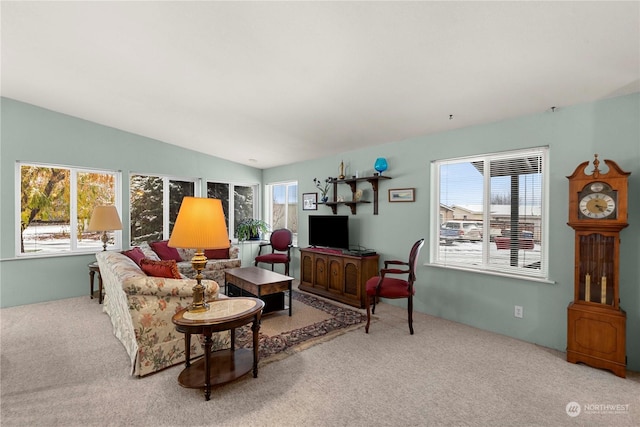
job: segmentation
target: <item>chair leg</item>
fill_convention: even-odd
[[[410,332],[411,335],[415,334],[414,333],[412,322],[412,317],[413,305],[412,298],[413,297],[409,296],[408,301],[408,320]]]
[[[368,334],[370,322],[371,313],[370,308],[370,296],[367,295],[365,300],[367,315],[367,322],[365,326],[365,333],[367,333]]]
[[[289,274],[289,263],[286,263],[285,266],[285,275],[288,276]]]

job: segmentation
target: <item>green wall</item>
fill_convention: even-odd
[[[19,160],[64,165],[121,170],[122,174],[122,196],[123,242],[129,242],[128,177],[130,173],[154,173],[173,176],[202,178],[202,194],[206,194],[206,180],[225,181],[244,184],[262,183],[262,170],[245,166],[150,139],[5,98],[1,98],[1,110],[0,187],[2,196],[0,210],[0,306],[5,307],[85,295],[89,295],[89,277],[87,264],[96,259],[93,255],[62,256],[43,259],[15,259],[15,162]]]
[[[88,294],[88,274],[86,266],[93,256],[70,256],[44,259],[16,260],[14,254],[14,164],[19,160],[122,170],[124,178],[130,171],[201,177],[205,179],[265,184],[287,180],[298,180],[300,193],[316,191],[311,179],[337,175],[340,161],[348,165],[347,175],[372,169],[375,158],[381,156],[388,158],[391,180],[380,183],[379,215],[373,216],[371,205],[359,205],[357,215],[350,215],[350,243],[376,249],[383,259],[406,258],[411,244],[420,237],[429,238],[430,186],[430,164],[432,160],[539,146],[550,146],[550,188],[549,273],[552,284],[439,268],[428,265],[429,249],[425,244],[418,273],[415,309],[427,313],[564,351],[566,346],[566,309],[573,296],[573,230],[567,226],[568,176],[583,161],[592,160],[594,153],[617,162],[623,169],[630,172],[629,226],[621,232],[621,306],[627,311],[627,352],[629,369],[640,371],[640,217],[640,94],[636,94],[565,108],[550,112],[400,141],[320,159],[261,171],[7,99],[2,99],[2,138],[0,150],[2,204],[0,208],[0,303],[2,307],[84,295]],[[416,203],[387,203],[387,189],[412,187],[416,188]],[[329,208],[320,205],[317,211],[300,211],[299,246],[306,246],[308,214],[330,214]],[[524,319],[516,319],[513,315],[514,304],[524,306]],[[291,272],[299,275],[298,253]],[[364,184],[365,196],[371,199],[371,189]],[[347,207],[342,206],[337,213],[350,214]],[[123,217],[128,217],[128,208],[124,202]],[[339,190],[347,196],[348,186]],[[122,199],[127,200],[126,187]]]
[[[375,157],[386,157],[390,166],[386,174],[394,179],[380,183],[379,215],[374,216],[370,205],[358,208],[357,215],[350,217],[350,243],[376,249],[383,259],[407,258],[410,245],[420,237],[429,238],[430,187],[430,162],[439,159],[549,145],[550,185],[549,276],[552,284],[440,268],[428,265],[429,248],[426,244],[420,256],[422,266],[418,272],[415,308],[416,310],[564,351],[566,347],[567,306],[573,299],[574,232],[566,223],[568,219],[568,178],[580,162],[593,160],[593,154],[598,153],[601,159],[612,159],[630,173],[629,226],[621,232],[621,275],[620,283],[621,305],[627,312],[627,343],[628,367],[640,372],[640,224],[640,93],[588,104],[558,109],[554,113],[550,112],[391,143],[314,161],[265,170],[264,183],[298,178],[300,193],[316,191],[311,179],[337,175],[341,160],[350,166],[349,176],[356,170],[372,169]],[[416,188],[416,203],[388,203],[387,189],[412,187]],[[330,214],[329,208],[320,206],[318,211],[301,211],[299,245],[306,246],[308,214]],[[516,319],[513,314],[515,305],[524,306],[524,319]],[[339,214],[350,214],[348,207],[339,207]],[[350,190],[345,186],[339,190],[345,194]],[[367,188],[367,184],[360,184],[359,188]]]

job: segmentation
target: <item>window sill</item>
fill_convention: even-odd
[[[521,280],[540,283],[551,284],[556,284],[556,282],[547,278],[514,274],[510,273],[497,271],[476,269],[472,268],[467,268],[459,266],[445,265],[433,263],[425,263],[424,266],[453,270],[468,272],[472,273],[476,273],[493,276],[497,276]]]

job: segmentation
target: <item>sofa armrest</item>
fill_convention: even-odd
[[[175,279],[146,276],[142,277],[131,278],[122,283],[122,288],[127,295],[149,295],[161,297],[170,296],[192,296],[193,292],[193,288],[197,283],[195,279]],[[206,299],[212,299],[217,298],[219,289],[218,285],[215,281],[209,280],[202,280],[202,285],[206,288],[205,295]]]

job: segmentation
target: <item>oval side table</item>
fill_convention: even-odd
[[[185,367],[178,377],[179,384],[187,388],[199,388],[204,389],[206,400],[210,400],[212,386],[226,383],[234,380],[246,374],[253,369],[253,377],[257,379],[258,371],[259,329],[264,302],[256,298],[241,297],[209,301],[208,311],[200,312],[190,312],[184,309],[175,314],[172,319],[177,331],[185,334]],[[235,349],[235,329],[252,322],[253,349]],[[231,345],[229,349],[212,352],[212,333],[226,330],[231,330]],[[192,334],[202,334],[204,338],[204,357],[191,364],[190,359],[190,343]]]

